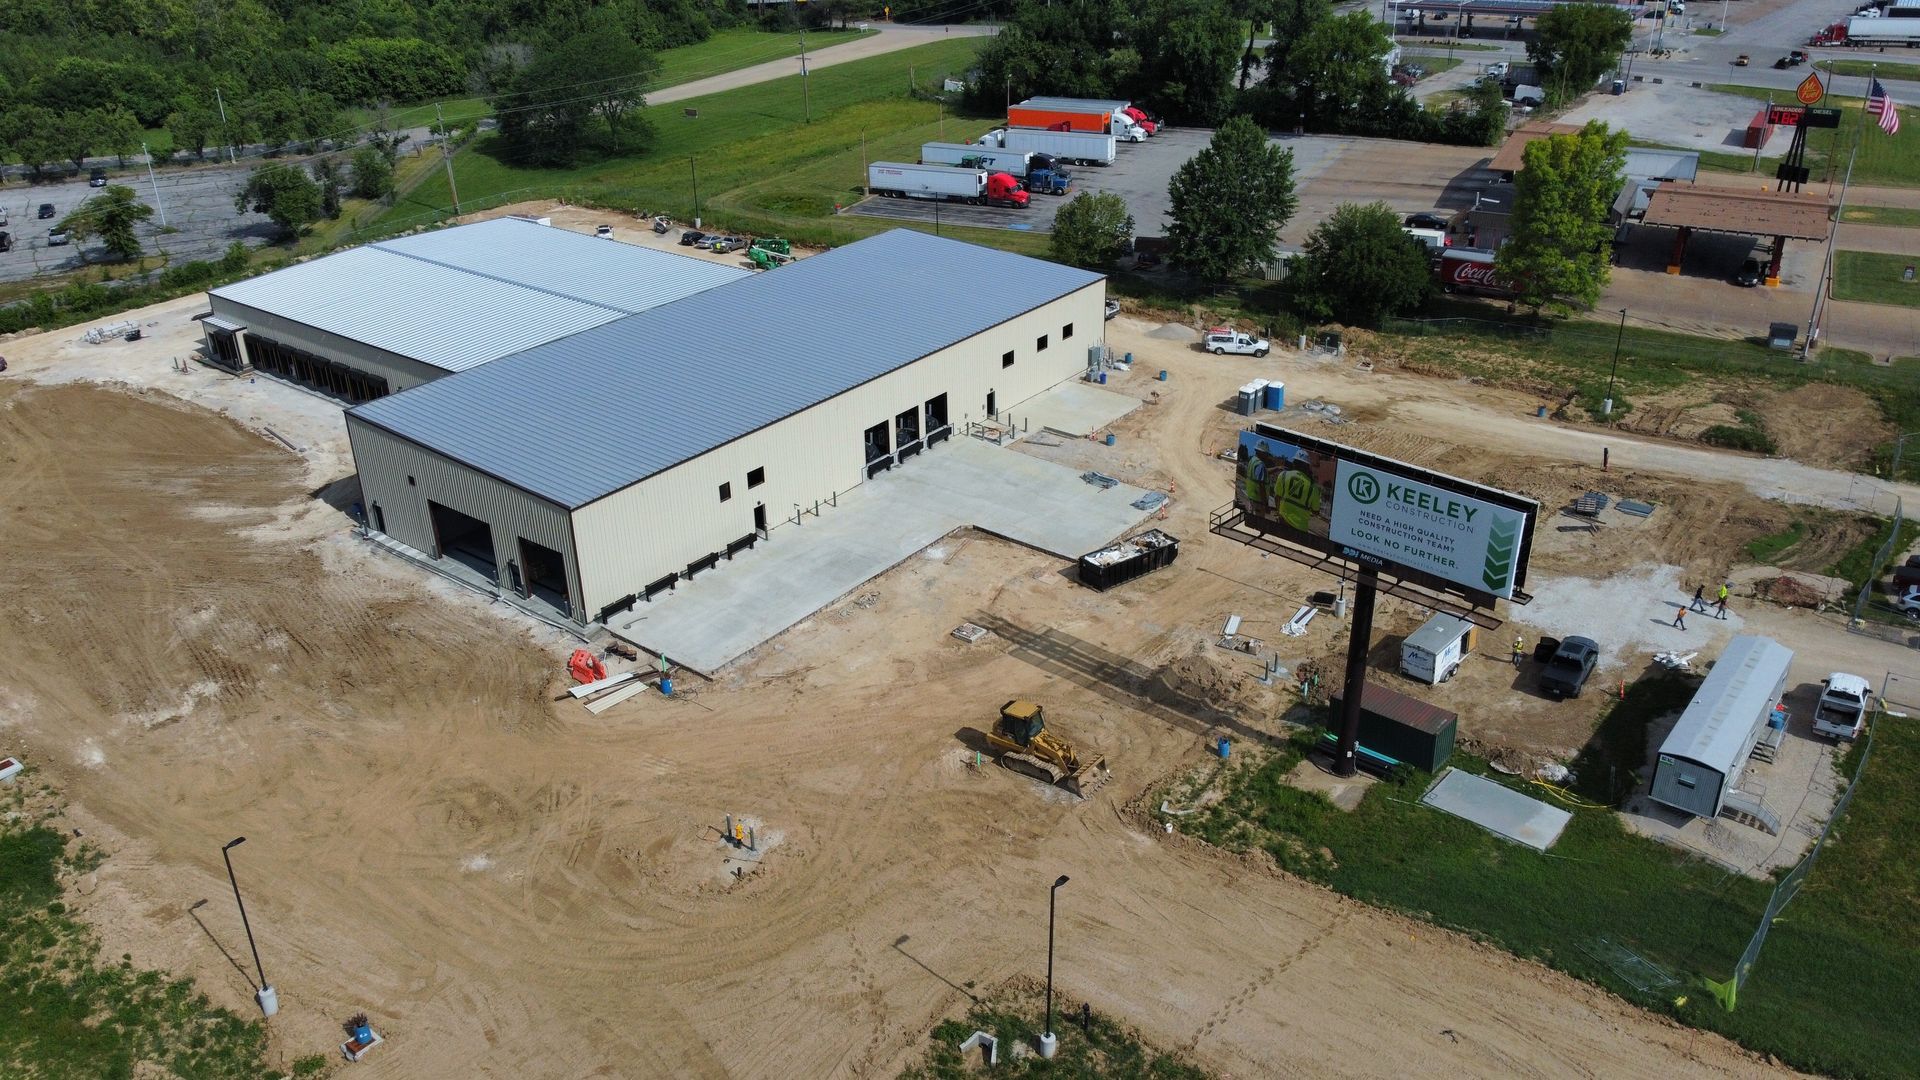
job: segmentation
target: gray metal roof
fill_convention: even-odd
[[[1768,706],[1774,702],[1774,693],[1787,672],[1793,653],[1768,637],[1741,635],[1732,638],[1662,745],[1659,754],[1692,760],[1730,776],[1741,763],[1755,728],[1764,723]]]
[[[583,505],[1103,279],[1095,273],[908,230],[895,230],[720,287],[357,407],[349,414],[564,507]]]
[[[1694,181],[1698,173],[1699,153],[1694,151],[1672,150],[1628,146],[1625,152],[1623,175],[1629,179],[1644,180],[1660,179],[1665,180]]]
[[[213,297],[264,311],[448,371],[459,371],[746,276],[747,269],[586,235],[522,219],[502,218],[362,246],[210,291]]]

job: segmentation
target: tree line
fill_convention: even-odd
[[[222,145],[257,143],[303,149],[349,133],[344,110],[486,92],[507,83],[533,58],[591,27],[646,52],[694,43],[751,15],[743,0],[371,0],[334,0],[320,5],[299,0],[8,0],[0,15],[0,159],[40,172],[69,162],[78,170],[88,156],[135,154],[147,129],[166,129],[176,152],[201,158]]]

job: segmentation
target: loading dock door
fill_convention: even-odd
[[[560,552],[522,538],[520,542],[520,558],[525,570],[525,577],[530,595],[547,603],[564,613],[570,613],[568,580],[565,559]]]
[[[436,557],[450,557],[482,574],[489,580],[498,583],[498,565],[490,527],[484,521],[429,500],[428,504],[436,542]]]

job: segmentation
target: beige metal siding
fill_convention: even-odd
[[[518,560],[518,540],[523,538],[560,552],[567,562],[569,592],[577,617],[581,608],[578,565],[566,510],[362,422],[350,414],[346,416],[348,433],[361,484],[362,502],[371,523],[373,506],[379,506],[387,535],[426,554],[435,554],[436,542],[428,507],[429,500],[489,523],[497,561],[496,574],[504,588],[510,581],[504,567],[509,559]]]
[[[394,393],[447,375],[444,370],[321,330],[294,320],[226,300],[218,296],[210,296],[213,315],[247,328],[238,337],[244,351],[250,337],[263,337],[384,379]]]
[[[807,508],[858,485],[864,478],[862,431],[946,393],[949,422],[956,428],[983,418],[988,390],[995,391],[998,410],[1017,414],[1023,401],[1085,371],[1089,348],[1103,341],[1105,282],[1096,283],[575,511],[574,526],[580,553],[580,579],[589,614],[751,533],[754,504],[764,501],[773,534],[793,519],[796,503]],[[748,471],[764,466],[767,482],[749,490]],[[732,500],[719,502],[718,486],[729,482]],[[1002,369],[1002,353],[1013,350],[1015,365]],[[1047,335],[1050,348],[1037,354],[1036,337]],[[1062,342],[1062,326],[1072,323],[1075,336]],[[740,394],[756,393],[754,386],[740,386]]]

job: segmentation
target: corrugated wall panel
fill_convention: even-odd
[[[499,573],[504,584],[506,561],[516,556],[521,537],[559,552],[567,559],[570,597],[578,615],[580,602],[578,564],[568,514],[561,508],[360,421],[348,413],[347,428],[361,484],[363,504],[371,521],[373,508],[379,506],[385,534],[422,552],[433,554],[436,542],[428,507],[429,500],[487,522],[492,532]]]
[[[581,581],[590,613],[752,532],[754,504],[764,501],[775,536],[793,516],[795,503],[809,507],[864,480],[863,431],[940,394],[947,393],[950,424],[983,419],[987,391],[994,390],[998,409],[1016,413],[1027,398],[1085,371],[1088,347],[1102,342],[1105,282],[1097,282],[906,367],[887,374],[575,511],[575,533],[581,554]],[[746,473],[758,466],[767,469],[766,483],[749,490]],[[1017,356],[1013,368],[1002,368],[1000,358],[1009,349]],[[731,484],[731,501],[719,502],[719,484]],[[1036,354],[1036,337],[1049,337],[1049,350]],[[1063,342],[1059,335],[1066,324],[1074,326],[1074,337]],[[754,386],[741,386],[743,395],[761,392]]]

